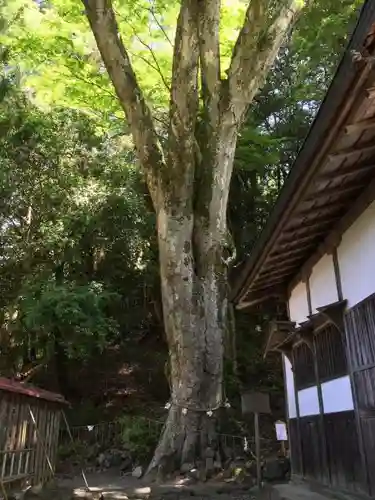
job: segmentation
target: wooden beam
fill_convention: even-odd
[[[328,323],[334,324],[338,330],[342,333],[344,333],[344,312],[347,304],[347,300],[342,300],[331,304],[317,308],[318,313],[313,314],[309,315],[309,321],[313,326],[314,330],[320,329]]]
[[[283,273],[278,275],[279,276],[272,276],[268,278],[263,278],[259,280],[254,281],[254,291],[261,290],[265,288],[280,286],[280,285],[285,278],[287,276],[291,274],[291,272],[289,271],[284,271]]]
[[[371,99],[375,98],[375,87],[371,87],[366,89],[365,94],[367,99]]]
[[[254,290],[259,290],[275,286],[280,286],[281,281],[282,281],[293,272],[293,267],[289,268],[291,269],[285,270],[276,275],[272,276],[263,277],[256,280],[254,280]]]
[[[273,269],[263,271],[260,275],[259,273],[258,277],[253,281],[258,283],[259,282],[263,280],[268,280],[268,279],[277,277],[279,275],[284,274],[288,272],[295,267],[296,263],[296,258],[295,258],[288,261],[289,263],[284,265],[280,267],[277,267]]]
[[[323,220],[317,220],[314,222],[310,224],[306,224],[301,221],[302,222],[299,222],[298,226],[289,228],[285,231],[284,230],[284,234],[294,234],[299,233],[297,234],[303,233],[310,230],[314,230],[314,228],[319,228],[326,225],[330,225],[340,220],[336,217],[332,218]]]
[[[357,183],[341,187],[341,186],[323,189],[318,192],[313,193],[303,201],[313,201],[322,198],[324,199],[331,196],[339,196],[343,194],[353,192],[351,191],[359,190],[363,188],[363,181],[361,184]]]
[[[269,329],[267,337],[266,346],[264,352],[264,357],[266,357],[267,353],[271,351],[278,350],[285,342],[289,340],[290,335],[295,331],[295,322],[287,321],[278,321],[276,320],[269,323]],[[286,349],[288,351],[290,350]]]
[[[251,291],[245,296],[243,300],[236,305],[236,309],[241,310],[247,309],[252,307],[272,298],[278,298],[282,300],[287,300],[285,289],[284,287],[266,287],[261,290]]]
[[[294,267],[298,267],[298,263],[297,261],[296,266],[292,265],[289,269],[285,269],[278,274],[268,276],[260,277],[254,280],[254,290],[257,290],[270,287],[270,286],[274,286],[278,285],[280,281],[281,281],[295,272]]]
[[[326,234],[326,231],[322,231],[314,232],[316,233],[312,232],[311,233],[306,235],[302,235],[294,233],[292,237],[285,237],[281,238],[279,244],[282,245],[292,244],[296,246],[297,244],[301,244],[306,241],[310,240],[322,235]],[[319,225],[314,226],[319,228]]]
[[[367,129],[367,130],[375,128],[375,122],[374,118],[369,118],[353,123],[352,123],[348,125],[344,128],[344,133],[347,134],[358,132]]]
[[[318,177],[317,181],[330,181],[343,178],[347,176],[362,174],[369,172],[373,170],[375,171],[375,163],[365,164],[357,166],[358,165],[353,165],[344,169],[338,169],[334,171],[324,173]]]
[[[298,242],[295,243],[297,244],[293,244],[292,248],[287,250],[282,250],[281,252],[276,250],[270,255],[270,258],[266,260],[265,265],[266,266],[267,266],[271,263],[275,262],[279,263],[283,262],[283,257],[286,256],[290,257],[289,256],[297,254],[302,252],[302,253],[309,249],[311,246],[311,244],[306,245],[302,246],[298,246]],[[296,247],[297,245],[297,248],[293,248]]]
[[[375,151],[375,145],[374,141],[371,141],[364,144],[356,146],[347,147],[330,154],[328,159],[336,159],[342,156],[350,156],[356,154],[368,153],[369,152]]]
[[[318,206],[314,205],[311,207],[302,209],[298,213],[299,216],[306,215],[319,214],[320,216],[325,213],[337,210],[347,205],[347,201],[341,201],[339,202],[325,202]]]

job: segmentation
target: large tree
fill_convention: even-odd
[[[190,463],[204,457],[207,447],[215,447],[212,412],[223,406],[223,341],[227,323],[227,273],[229,240],[227,226],[227,202],[237,137],[249,106],[265,78],[287,33],[303,5],[303,0],[250,0],[242,25],[224,78],[220,66],[220,30],[221,0],[181,0],[175,35],[167,137],[161,141],[151,112],[133,69],[129,54],[119,33],[115,11],[110,0],[83,0],[85,10],[99,50],[131,130],[139,161],[144,171],[157,218],[157,226],[164,319],[170,354],[171,404],[165,427],[149,470],[160,465]]]

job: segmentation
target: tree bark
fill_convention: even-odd
[[[205,246],[205,242],[192,243],[192,218],[176,218],[173,214],[161,211],[158,218],[161,281],[163,298],[163,311],[170,356],[171,384],[171,406],[162,437],[149,470],[153,469],[161,464],[170,468],[180,467],[183,463],[196,464],[197,460],[204,460],[207,447],[215,450],[215,415],[209,416],[206,412],[215,411],[221,407],[223,394],[223,343],[226,317],[225,296],[225,267],[221,261],[220,246]],[[200,264],[198,269],[195,264],[198,260]],[[199,240],[205,239],[199,233]],[[200,253],[204,249],[206,253]]]
[[[159,143],[151,113],[133,71],[128,52],[122,42],[110,0],[82,0],[100,52],[130,126],[140,162],[144,172],[157,217],[157,224],[164,323],[169,347],[171,380],[171,404],[164,430],[149,469],[153,470],[161,465],[174,469],[185,463],[195,465],[206,456],[209,447],[211,456],[217,449],[214,416],[223,403],[223,345],[227,321],[227,272],[222,250],[229,245],[226,218],[229,189],[238,132],[251,102],[275,57],[285,35],[303,4],[304,0],[250,0],[243,27],[236,42],[226,79],[221,80],[219,42],[220,0],[182,0],[177,25],[173,59],[168,141],[164,150]]]

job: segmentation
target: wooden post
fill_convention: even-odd
[[[257,484],[258,488],[261,488],[262,479],[261,476],[261,467],[260,446],[260,439],[259,418],[259,413],[255,412],[254,415],[254,428],[255,444],[256,452]]]
[[[74,449],[75,444],[71,430],[64,411],[61,411],[63,418],[64,423],[69,436],[69,437]],[[81,467],[81,474],[85,484],[87,491],[91,491],[89,486],[88,483],[83,467]]]

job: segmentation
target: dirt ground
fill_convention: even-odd
[[[121,476],[107,472],[103,473],[90,474],[86,476],[90,491],[87,491],[82,477],[66,478],[57,478],[53,485],[38,494],[39,500],[70,500],[74,499],[111,500],[214,500],[268,500],[269,496],[265,488],[261,493],[254,487],[250,485],[221,482],[189,483],[182,479],[160,484],[151,483],[128,476]],[[30,492],[30,498],[35,497]]]

